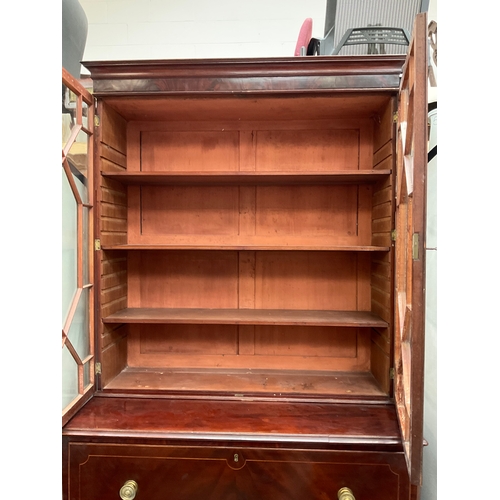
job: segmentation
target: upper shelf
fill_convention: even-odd
[[[390,175],[391,170],[379,170],[353,171],[345,170],[330,172],[253,172],[240,171],[230,172],[210,172],[204,171],[174,172],[170,171],[160,172],[102,172],[103,176],[126,184],[147,185],[217,185],[309,185],[374,183],[385,176]]]
[[[291,325],[314,326],[359,327],[387,327],[388,323],[369,311],[290,310],[260,309],[195,309],[173,308],[126,308],[102,319],[104,323],[177,324],[212,324],[251,325]]]
[[[102,244],[101,248],[104,250],[133,250],[140,251],[144,250],[148,251],[157,250],[217,250],[240,251],[246,250],[251,251],[324,251],[347,252],[388,252],[391,247],[367,245],[334,245],[326,243],[316,242],[302,243],[292,242],[278,243],[270,238],[268,242],[262,240],[258,241],[230,240],[211,241],[207,239],[198,241],[182,241],[172,238],[172,243],[144,244],[120,244],[110,245]]]

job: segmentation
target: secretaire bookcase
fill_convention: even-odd
[[[63,495],[66,500],[158,499],[359,500],[405,500],[417,498],[421,481],[425,266],[425,180],[427,141],[427,57],[426,16],[418,15],[408,56],[388,55],[240,59],[86,62],[93,84],[93,205],[94,271],[93,295],[95,338],[91,389],[71,411],[63,427]]]

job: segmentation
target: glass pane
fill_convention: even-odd
[[[90,383],[90,362],[88,362],[84,365],[83,372],[84,387],[87,387]]]
[[[90,354],[89,331],[89,289],[84,289],[80,297],[75,314],[68,333],[68,337],[79,356],[82,360]]]
[[[69,310],[77,289],[77,207],[75,199],[64,170],[62,170],[62,270],[62,325],[64,326]]]
[[[84,128],[88,130],[88,105],[84,102],[86,101],[82,101],[83,106],[82,109],[82,124]]]
[[[89,216],[89,209],[85,207],[83,209],[83,239],[82,237],[83,245],[83,284],[90,284],[89,269]]]
[[[88,147],[88,137],[86,133],[80,132],[80,135],[83,135],[85,142],[79,142],[77,141],[72,144],[67,156],[68,162],[82,200],[85,203],[89,202],[87,193],[88,185],[87,181],[88,169],[88,153],[87,155]]]
[[[74,359],[65,345],[62,350],[62,409],[69,405],[74,398],[78,396],[78,368]]]
[[[66,145],[71,134],[72,129],[76,124],[76,97],[63,83],[62,88],[62,148]]]

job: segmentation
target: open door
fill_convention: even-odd
[[[410,477],[412,484],[420,484],[423,449],[423,409],[425,294],[425,250],[427,130],[427,18],[426,13],[416,16],[412,42],[410,46],[401,81],[398,111],[398,123],[396,209],[395,330],[395,397]]]
[[[93,256],[94,252],[93,233],[93,153],[94,101],[92,96],[82,84],[63,68],[62,73],[62,424],[64,425],[92,395],[94,391],[95,364],[94,353],[94,273]]]

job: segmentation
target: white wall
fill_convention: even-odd
[[[215,58],[292,56],[302,23],[308,17],[313,18],[313,36],[323,37],[326,0],[309,0],[305,2],[297,0],[224,0],[213,2],[193,0],[176,1],[172,0],[80,0],[90,22],[84,60],[200,58]]]

